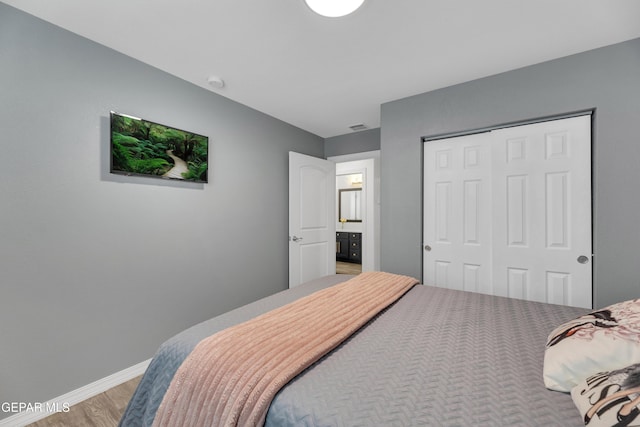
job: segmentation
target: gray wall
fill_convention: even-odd
[[[380,150],[380,128],[366,130],[337,136],[328,138],[325,139],[325,158],[336,156]]]
[[[593,165],[594,193],[594,301],[597,308],[622,300],[640,296],[640,263],[638,213],[640,209],[640,95],[640,39],[626,42],[384,104],[381,109],[381,225],[381,269],[421,277],[421,148],[420,137],[473,129],[587,109],[595,108]]]
[[[184,328],[248,302],[287,288],[287,238],[288,150],[292,150],[320,157],[324,156],[323,139],[176,78],[0,3],[0,144],[2,164],[0,171],[0,402],[36,402],[51,399],[150,358],[161,342]],[[188,185],[143,178],[117,176],[109,174],[109,110],[115,110],[210,136],[209,185]]]

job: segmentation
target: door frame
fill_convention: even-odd
[[[424,256],[425,244],[424,240],[424,183],[425,175],[424,152],[424,144],[428,142],[481,133],[502,129],[532,124],[565,119],[582,116],[590,115],[591,131],[591,154],[590,158],[591,200],[591,266],[592,273],[591,294],[592,308],[595,304],[596,274],[595,258],[596,251],[595,230],[595,205],[594,201],[595,187],[594,171],[595,145],[595,130],[596,108],[588,108],[590,109],[579,110],[517,121],[510,122],[506,122],[489,126],[430,135],[420,137],[420,160],[421,164],[420,185],[421,235],[420,256],[420,262],[421,282],[424,283]]]
[[[372,164],[367,164],[359,168],[342,169],[340,174],[359,173],[363,173],[363,186],[366,192],[366,204],[363,210],[364,218],[363,216],[362,271],[375,271],[380,269],[380,250],[379,246],[380,222],[379,181],[379,172],[380,150],[329,157],[326,159],[336,163],[336,176],[340,163],[367,160],[372,160]]]

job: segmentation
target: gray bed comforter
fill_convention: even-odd
[[[271,427],[300,426],[546,426],[570,427],[584,425],[570,395],[546,390],[541,379],[545,341],[549,332],[557,325],[586,312],[582,309],[497,297],[419,285],[346,341],[293,380],[275,396],[264,424]],[[187,329],[164,343],[153,358],[123,416],[120,426],[149,426],[176,370],[200,340],[231,325],[244,321],[303,296],[345,280],[352,276],[336,275],[322,278],[263,299]]]

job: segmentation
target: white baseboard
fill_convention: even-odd
[[[147,360],[89,384],[46,402],[41,404],[42,408],[61,408],[71,406],[104,392],[114,387],[130,380],[144,373],[149,364],[151,359]],[[0,419],[0,427],[17,427],[26,425],[40,420],[54,413],[43,410],[28,410],[20,412],[7,418]]]

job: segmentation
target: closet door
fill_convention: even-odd
[[[424,152],[424,265],[423,283],[455,289],[486,293],[492,293],[491,230],[487,225],[491,220],[491,191],[492,157],[490,141],[487,133],[483,133],[425,143]]]
[[[424,223],[423,280],[425,284],[544,302],[591,308],[592,303],[591,228],[591,150],[590,115],[496,130],[491,132],[424,143]]]
[[[591,308],[592,303],[591,143],[590,115],[498,130],[491,133],[494,149],[493,195],[494,217],[493,228],[494,242],[493,249],[495,294],[537,301]]]

